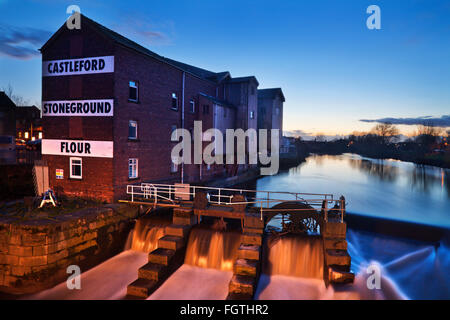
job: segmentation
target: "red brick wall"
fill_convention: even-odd
[[[115,54],[115,81],[116,111],[114,121],[115,148],[114,153],[114,183],[117,189],[117,197],[123,196],[126,185],[131,183],[151,180],[156,181],[181,181],[181,165],[176,173],[170,173],[171,157],[171,150],[176,143],[170,141],[172,124],[182,128],[182,95],[183,71],[152,58],[138,54],[128,49],[119,47]],[[199,120],[198,92],[202,92],[211,95],[215,95],[215,85],[186,73],[185,78],[185,129],[193,128],[195,120]],[[139,179],[128,180],[128,158],[139,158]],[[139,82],[139,103],[128,102],[129,89],[128,84],[130,80]],[[138,122],[138,141],[128,141],[128,125],[130,119]],[[186,182],[189,182],[188,178],[198,176],[198,166],[190,165],[184,165]],[[178,111],[171,110],[172,92],[176,93],[178,97]],[[189,112],[191,98],[196,99],[196,113]]]
[[[83,157],[83,180],[69,179],[70,157],[66,156],[54,156],[44,155],[42,159],[47,160],[49,167],[49,179],[50,187],[69,196],[94,197],[109,201],[113,198],[112,172],[113,168],[111,159],[103,158],[93,158]],[[105,99],[114,97],[114,75],[110,73],[99,74],[68,76],[42,77],[42,101],[85,99]],[[62,32],[49,47],[44,50],[42,57],[43,61],[50,60],[112,55],[114,54],[114,45],[94,31],[88,25],[83,24],[81,30],[74,30]],[[109,141],[113,141],[113,117],[48,117],[44,116],[42,121],[43,125],[43,138],[48,139],[75,139]],[[56,169],[64,169],[64,180],[56,180]]]

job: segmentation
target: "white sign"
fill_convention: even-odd
[[[73,156],[86,157],[98,157],[113,158],[113,141],[95,141],[73,140],[66,140],[46,139],[42,139],[42,154],[51,155]]]
[[[48,76],[82,75],[83,74],[108,73],[114,72],[114,56],[104,56],[100,57],[96,57],[73,59],[59,60],[43,61],[42,68],[42,73],[43,77]]]
[[[107,99],[105,100],[76,100],[54,101],[42,101],[42,111],[43,116],[113,116],[113,99]]]

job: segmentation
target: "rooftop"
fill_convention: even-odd
[[[119,44],[126,47],[170,65],[203,79],[214,82],[219,83],[230,77],[230,73],[227,71],[215,72],[197,67],[162,56],[146,48],[131,40],[108,28],[81,14],[82,21],[87,23],[107,37]],[[46,50],[46,47],[54,41],[60,33],[67,29],[65,24],[42,46],[41,51]],[[234,78],[238,80],[242,78]]]
[[[285,102],[285,98],[281,88],[267,88],[265,89],[258,89],[258,98],[265,98],[274,99],[277,95],[281,97],[282,101]]]

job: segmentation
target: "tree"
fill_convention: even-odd
[[[8,84],[8,87],[6,87],[2,88],[2,92],[3,90],[7,96],[17,105],[15,106],[23,106],[28,104],[28,101],[23,98],[22,96],[15,94],[12,86],[10,85],[12,84]]]
[[[322,142],[326,141],[325,135],[321,133],[318,133],[315,137],[315,141],[318,142]]]
[[[425,147],[429,147],[435,143],[437,142],[439,136],[443,133],[443,129],[438,127],[436,127],[430,123],[424,123],[424,124],[417,126],[417,129],[415,139],[416,142],[423,145]]]
[[[380,123],[375,126],[372,130],[373,133],[378,136],[383,144],[388,144],[398,137],[399,133],[399,130],[391,123]]]

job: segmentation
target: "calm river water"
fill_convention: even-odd
[[[427,166],[420,166],[412,163],[393,160],[380,160],[362,157],[354,154],[345,154],[336,156],[322,155],[313,155],[307,158],[305,162],[296,167],[275,176],[268,176],[257,180],[257,190],[273,190],[312,193],[331,193],[337,196],[344,195],[346,199],[348,212],[363,215],[373,216],[450,228],[450,170]]]

